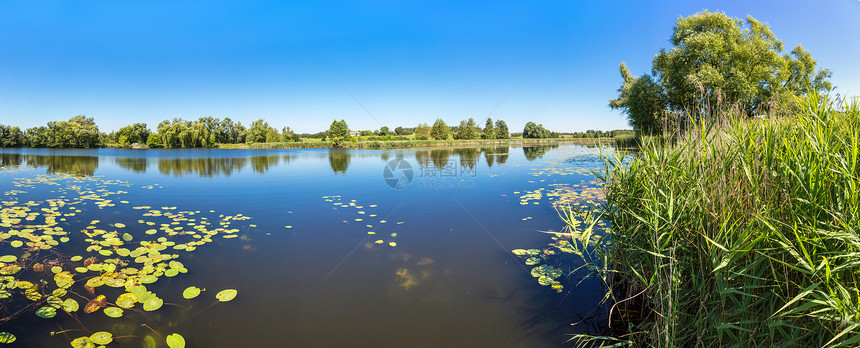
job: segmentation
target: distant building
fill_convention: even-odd
[[[349,134],[351,136],[359,136],[360,134],[360,132],[358,131],[350,131]]]

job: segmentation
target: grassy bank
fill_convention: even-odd
[[[857,104],[837,107],[815,96],[799,101],[800,107],[786,118],[739,120],[720,114],[721,122],[700,123],[671,147],[646,141],[636,158],[613,157],[608,160],[605,179],[607,197],[603,216],[612,226],[589,252],[588,259],[601,266],[599,273],[609,290],[612,305],[611,320],[617,339],[636,345],[668,347],[681,346],[856,346],[860,340],[860,188],[860,111]],[[570,234],[584,240],[581,225]],[[577,219],[578,213],[566,211],[567,219]]]
[[[344,148],[397,148],[420,147],[440,147],[463,146],[497,145],[518,144],[531,144],[554,143],[564,142],[571,143],[592,143],[596,141],[592,139],[564,138],[536,139],[510,138],[512,139],[486,139],[464,140],[398,140],[382,141],[378,140],[370,141],[343,142]],[[243,148],[252,149],[308,148],[329,148],[334,146],[333,142],[318,140],[312,141],[273,143],[224,144],[218,144],[218,148],[226,148],[239,149]],[[612,138],[602,139],[607,142],[613,141]]]

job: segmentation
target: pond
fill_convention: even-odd
[[[177,332],[194,347],[350,346],[355,347],[403,346],[422,347],[459,346],[559,346],[574,333],[595,331],[596,320],[579,320],[594,317],[603,291],[598,286],[562,275],[563,291],[540,285],[512,249],[545,247],[552,239],[544,231],[558,231],[564,226],[552,203],[562,201],[592,204],[600,197],[591,170],[599,169],[598,149],[575,145],[562,145],[376,150],[289,149],[281,150],[105,150],[0,149],[0,188],[3,211],[0,255],[12,255],[4,260],[2,317],[10,317],[22,308],[30,310],[0,324],[0,331],[14,333],[17,345],[39,347],[67,346],[73,340],[100,331],[111,332],[115,346],[166,346],[164,337]],[[215,296],[224,289],[236,289],[236,298],[222,303]],[[119,299],[127,292],[153,300],[125,303]],[[50,306],[58,314],[41,319],[34,311]],[[191,286],[206,290],[188,300],[182,294]],[[67,315],[66,299],[72,299],[81,308]],[[95,312],[83,313],[88,300]]]

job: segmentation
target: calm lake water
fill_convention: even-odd
[[[595,187],[589,170],[598,169],[597,149],[575,145],[389,150],[288,149],[284,150],[78,150],[0,149],[0,191],[6,208],[32,201],[32,210],[39,212],[49,199],[76,200],[77,213],[56,224],[69,233],[69,240],[50,249],[67,259],[73,255],[110,259],[91,249],[83,232],[97,219],[96,228],[128,234],[133,244],[163,236],[178,243],[189,235],[146,234],[163,223],[179,232],[206,220],[216,227],[227,217],[235,232],[216,235],[193,251],[173,250],[188,272],[161,278],[146,286],[166,302],[158,311],[126,310],[123,318],[113,319],[101,312],[75,314],[80,323],[64,312],[47,320],[30,313],[1,324],[0,330],[14,333],[20,346],[49,347],[63,346],[86,333],[76,330],[50,337],[50,331],[85,328],[138,337],[115,339],[113,346],[142,347],[145,335],[154,336],[161,347],[167,347],[144,323],[162,335],[181,333],[191,347],[279,347],[283,346],[420,347],[482,346],[493,347],[552,347],[562,345],[572,333],[593,330],[594,320],[571,326],[582,317],[593,316],[602,293],[590,280],[576,287],[567,280],[562,294],[539,284],[512,249],[545,247],[552,236],[539,231],[559,231],[563,225],[551,203],[556,197],[550,193],[562,187],[572,191]],[[238,289],[235,300],[210,306],[221,289]],[[181,296],[189,285],[207,289],[198,297],[188,301]],[[95,289],[113,303],[122,290],[102,286]],[[22,256],[24,250],[1,243],[0,254]],[[95,296],[82,289],[74,296],[82,306]],[[80,284],[99,272],[72,273]],[[90,192],[112,201],[79,200]],[[38,276],[25,268],[20,278]],[[17,294],[6,301],[29,301]]]

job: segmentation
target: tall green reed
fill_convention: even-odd
[[[599,176],[605,183],[606,197],[601,218],[612,223],[596,244],[586,248],[580,241],[576,252],[599,267],[597,272],[606,286],[616,338],[575,336],[576,342],[667,347],[684,346],[854,346],[860,342],[860,291],[857,284],[860,271],[860,174],[860,109],[856,103],[836,103],[815,93],[797,100],[797,107],[785,117],[746,118],[731,107],[710,108],[683,121],[684,127],[671,142],[643,141],[640,152],[630,161],[622,152],[607,156],[605,171]],[[578,221],[595,219],[569,208],[561,212],[573,240],[580,236]]]

